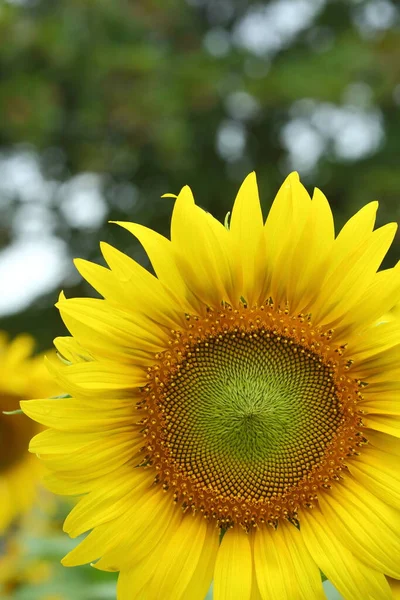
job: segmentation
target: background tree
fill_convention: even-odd
[[[341,222],[368,200],[381,199],[379,223],[399,216],[400,171],[398,167],[400,131],[400,39],[398,6],[388,0],[353,1],[287,0],[254,3],[243,0],[121,0],[112,3],[107,0],[3,0],[0,4],[0,242],[0,268],[13,257],[16,271],[25,269],[26,282],[31,277],[29,290],[22,283],[10,292],[9,274],[0,281],[4,302],[2,329],[31,331],[45,348],[64,331],[54,304],[61,286],[68,296],[94,294],[73,271],[69,258],[78,256],[101,262],[98,241],[104,239],[145,262],[141,248],[126,232],[106,223],[109,219],[138,221],[167,234],[172,201],[159,198],[163,192],[177,192],[186,183],[190,184],[199,203],[222,220],[244,175],[256,168],[265,209],[288,171],[297,169],[308,187],[322,186]],[[390,258],[392,264],[399,250],[397,241]]]

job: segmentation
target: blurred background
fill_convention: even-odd
[[[66,333],[54,305],[61,287],[68,296],[96,295],[74,270],[71,258],[81,257],[102,263],[98,241],[107,241],[148,266],[147,260],[139,244],[126,232],[107,221],[132,219],[167,235],[173,201],[159,198],[165,192],[178,193],[182,186],[189,183],[199,204],[223,220],[246,173],[256,169],[264,208],[268,208],[285,175],[295,168],[311,193],[313,186],[321,187],[332,204],[338,229],[349,216],[370,200],[380,199],[378,224],[400,218],[400,28],[398,3],[387,0],[276,0],[268,2],[233,0],[0,0],[0,328],[13,335],[25,331],[36,337],[38,350],[49,348],[54,337]],[[48,537],[33,549],[58,557],[65,551],[58,536],[52,547]],[[90,567],[59,574],[80,588],[80,577],[93,577]],[[62,597],[24,590],[21,598],[54,600]],[[102,593],[99,588],[91,598],[107,597],[115,578],[109,575]],[[391,267],[400,254],[398,237],[385,264]],[[79,598],[74,591],[64,598]],[[90,599],[87,590],[81,598]]]

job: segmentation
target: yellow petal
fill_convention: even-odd
[[[96,563],[96,569],[109,570],[117,565],[119,570],[131,569],[134,564],[144,560],[149,554],[164,550],[165,546],[179,526],[182,519],[182,512],[175,504],[171,496],[158,487],[156,487],[145,494],[131,502],[125,513],[110,524],[124,531],[116,545],[105,552],[101,560]],[[159,555],[157,554],[155,563],[159,563]]]
[[[105,440],[101,439],[87,446],[84,455],[79,451],[69,454],[47,455],[41,454],[40,458],[47,468],[59,472],[70,473],[71,477],[75,479],[87,477],[91,478],[104,476],[109,474],[117,468],[129,461],[137,455],[138,449],[142,442],[133,442],[129,434],[117,434],[114,436],[108,436]]]
[[[284,600],[291,600],[299,596],[296,586],[296,582],[293,576],[293,564],[285,543],[280,527],[275,531],[268,527],[262,527],[256,531],[254,542],[254,555],[255,569],[259,591],[263,600],[273,600],[277,598]]]
[[[171,498],[166,496],[161,490],[148,492],[134,502],[128,503],[125,510],[121,513],[119,517],[99,525],[74,549],[65,556],[62,562],[65,566],[74,566],[91,562],[102,556],[106,566],[112,565],[118,569],[125,569],[136,560],[140,560],[154,548],[158,543],[168,525],[172,515],[172,511],[177,512]]]
[[[396,508],[400,508],[400,483],[399,456],[381,451],[368,445],[360,454],[356,459],[348,461],[348,467],[353,476],[359,483],[386,503]]]
[[[43,483],[46,489],[57,495],[76,496],[89,492],[92,489],[93,481],[89,479],[85,479],[84,481],[72,482],[68,479],[67,481],[61,476],[57,476],[52,473],[47,473],[43,479]]]
[[[257,267],[256,260],[263,233],[263,219],[258,192],[257,182],[255,173],[254,172],[246,177],[237,195],[232,211],[230,223],[230,236],[233,242],[237,263],[241,266],[243,283],[242,294],[247,301],[249,305],[253,305],[258,294],[254,290],[257,284]]]
[[[253,572],[252,581],[252,588],[251,593],[250,600],[263,600],[259,590],[256,578],[255,572]]]
[[[67,366],[61,364],[49,363],[49,370],[64,389],[69,391],[74,396],[90,396],[98,398],[114,398],[112,399],[132,397],[138,388],[146,384],[146,373],[144,369],[133,365],[126,365],[108,361],[89,361]]]
[[[71,537],[75,537],[97,526],[116,518],[135,503],[140,495],[144,494],[151,486],[154,481],[154,475],[147,470],[135,468],[131,470],[130,476],[125,472],[122,477],[113,476],[113,483],[112,487],[108,487],[104,486],[92,491],[79,501],[73,508],[67,517],[64,523],[64,529]]]
[[[68,454],[75,452],[87,452],[91,445],[95,443],[99,443],[99,432],[78,432],[63,431],[52,429],[46,429],[32,438],[29,447],[30,451],[37,454]],[[112,437],[115,441],[115,436],[126,433],[130,436],[133,445],[146,443],[140,430],[140,426],[131,425],[127,425],[114,430],[106,430],[101,433],[102,440]]]
[[[332,213],[328,201],[320,190],[316,189],[311,202],[309,215],[294,251],[290,279],[288,283],[288,298],[292,312],[303,312],[312,299],[316,296],[325,273],[328,259],[334,240],[334,229]]]
[[[287,550],[290,554],[293,565],[293,572],[296,578],[296,586],[300,594],[301,600],[324,600],[325,596],[323,588],[319,569],[305,546],[304,541],[299,530],[290,523],[283,522],[282,531]]]
[[[139,574],[136,569],[127,569],[120,572],[117,585],[117,600],[150,600],[147,590],[143,589],[144,586],[138,587],[138,582],[140,582],[140,576],[143,571],[139,571]],[[152,559],[151,564],[146,564],[147,568],[146,573],[149,568],[154,568],[153,561]]]
[[[324,596],[319,570],[305,546],[299,531],[292,524],[282,521],[276,530],[266,527],[258,529],[255,534],[254,551],[255,570],[260,594],[263,600],[274,600],[278,598],[285,600],[324,600]]]
[[[400,437],[400,418],[396,412],[396,415],[391,414],[388,416],[384,414],[370,414],[366,416],[363,416],[363,422],[365,426],[374,430],[380,431],[396,437]]]
[[[6,362],[7,368],[11,370],[11,367],[20,363],[25,359],[31,356],[35,347],[35,341],[30,335],[26,334],[20,334],[7,344],[7,349],[5,353],[3,358]]]
[[[400,456],[400,440],[393,436],[377,431],[369,430],[367,431],[369,445],[382,451],[389,454],[393,455]]]
[[[102,253],[112,272],[120,283],[120,289],[124,292],[119,301],[125,304],[130,308],[134,305],[137,311],[145,314],[155,321],[173,328],[182,323],[184,319],[179,304],[175,301],[173,296],[165,287],[163,283],[138,263],[123,253],[103,241],[100,245]],[[148,301],[143,303],[144,296]]]
[[[250,600],[252,585],[252,572],[253,570],[251,550],[249,535],[239,527],[234,527],[226,532],[222,540],[217,556],[214,575],[214,596],[215,600]]]
[[[204,211],[195,205],[190,189],[186,186],[182,190],[175,203],[171,226],[171,239],[175,252],[177,265],[187,285],[195,296],[204,304],[219,307],[222,301],[226,301],[233,305],[238,302],[240,294],[231,261],[232,253],[228,251],[231,240],[228,232],[224,226]]]
[[[186,591],[189,583],[199,567],[199,563],[206,540],[207,524],[205,520],[192,515],[187,515],[167,543],[161,556],[148,590],[149,597],[173,598],[177,600],[183,600],[191,596]],[[210,578],[206,583],[205,594],[211,582]],[[217,531],[214,538],[218,538]]]
[[[291,285],[294,266],[294,252],[309,217],[311,206],[311,200],[307,192],[300,182],[297,173],[291,173],[281,187],[272,206],[264,228],[266,256],[264,260],[265,264],[264,295],[264,300],[271,295],[275,303],[283,304],[291,300],[290,296],[292,292]]]
[[[375,231],[360,244],[353,253],[346,254],[334,270],[328,272],[325,280],[321,285],[321,290],[312,310],[314,323],[320,325],[329,325],[341,318],[344,319],[349,310],[362,296],[372,282],[378,268],[393,240],[397,228],[397,224],[391,223]],[[332,252],[336,250],[334,244]]]
[[[359,361],[381,351],[395,346],[399,344],[400,336],[400,326],[394,321],[371,325],[362,332],[355,336],[351,340],[351,355],[353,359]],[[368,390],[364,390],[364,393],[368,393],[372,386],[368,386]]]
[[[260,247],[259,254],[257,261],[260,266],[258,274],[261,288],[260,302],[271,296],[271,283],[273,274],[276,269],[276,264],[280,256],[284,251],[287,246],[288,240],[288,223],[292,224],[293,218],[293,189],[299,181],[298,173],[291,173],[285,180],[278,192],[269,212],[264,229],[264,244]]]
[[[352,217],[347,221],[338,235],[334,244],[334,248],[330,270],[334,271],[342,261],[359,247],[371,233],[374,227],[376,218],[376,214],[378,207],[378,202],[374,201],[366,205],[362,208]]]
[[[395,577],[400,577],[400,565],[398,559],[400,552],[400,513],[379,499],[350,477],[346,477],[343,483],[336,483],[329,492],[320,496],[319,503],[323,514],[327,522],[334,523],[335,535],[351,552],[366,564],[379,571]]]
[[[129,404],[118,401],[107,407],[107,409],[96,410],[94,405],[86,401],[78,400],[71,398],[65,399],[49,399],[25,401],[20,402],[23,412],[32,419],[49,427],[53,427],[63,431],[77,432],[82,431],[86,432],[107,430],[114,429],[120,426],[128,425],[134,423],[134,408]]]
[[[59,355],[64,359],[72,363],[82,362],[86,362],[94,359],[93,358],[73,337],[66,336],[64,337],[59,337],[55,338],[54,343]]]
[[[118,280],[110,270],[102,266],[83,259],[74,259],[74,265],[83,278],[98,292],[105,298],[115,302],[122,302],[124,295],[123,290],[119,284]]]
[[[102,356],[108,359],[113,358],[130,362],[134,359],[136,363],[142,362],[147,365],[153,355],[165,348],[168,341],[168,334],[160,327],[156,328],[150,321],[146,321],[135,313],[137,323],[133,321],[131,315],[114,307],[110,307],[104,300],[85,298],[74,298],[67,300],[61,299],[57,304],[64,322],[74,337],[95,356]]]
[[[126,222],[117,222],[117,224],[131,232],[140,242],[148,255],[155,272],[160,280],[171,292],[178,303],[182,304],[186,303],[190,312],[197,309],[199,305],[189,290],[182,277],[177,266],[175,253],[171,243],[169,240],[156,232],[142,225]]]
[[[360,379],[369,383],[384,378],[388,378],[390,372],[397,370],[400,363],[400,342],[395,346],[393,346],[365,357],[360,360],[356,360],[352,368],[352,376],[356,379]]]
[[[371,598],[375,600],[391,600],[391,592],[384,575],[369,567],[359,560],[344,546],[340,543],[335,534],[336,521],[327,521],[318,508],[312,510],[303,511],[300,518],[300,531],[309,552],[316,563],[321,570],[344,597],[348,600],[357,600]]]
[[[204,600],[210,587],[213,576],[217,554],[219,547],[219,539],[220,531],[212,522],[207,525],[206,539],[204,543],[202,552],[199,559],[197,567],[186,589],[185,598],[192,600]],[[257,600],[257,598],[251,598],[251,600]]]
[[[354,336],[354,341],[358,346],[358,340],[354,334],[364,329],[390,310],[399,299],[400,293],[400,270],[398,265],[397,267],[376,273],[372,282],[360,299],[355,305],[349,308],[344,323],[335,327],[335,340],[339,341],[343,340],[347,342],[350,336]],[[375,334],[375,343],[381,344],[379,332],[374,326]],[[397,322],[390,323],[392,331],[394,326],[398,326]],[[382,332],[382,326],[379,326]]]
[[[360,409],[361,409],[369,414],[368,418],[370,418],[370,413],[373,415],[381,415],[386,416],[393,415],[400,416],[400,380],[394,377],[381,381],[375,381],[368,384],[368,386],[363,389],[363,397],[360,401]],[[387,417],[390,423],[391,417]],[[395,423],[395,416],[393,420]]]

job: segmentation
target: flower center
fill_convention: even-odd
[[[2,411],[12,411],[19,408],[19,398],[10,396],[0,396],[0,472],[12,467],[28,452],[28,448],[29,442],[36,430],[35,423],[29,419],[24,415],[5,415]]]
[[[346,456],[351,455],[364,440],[358,431],[361,421],[355,410],[360,394],[360,384],[347,377],[349,364],[340,357],[342,350],[329,347],[330,333],[313,328],[310,321],[302,317],[290,317],[287,312],[269,306],[252,309],[242,306],[239,310],[210,311],[206,319],[189,317],[187,331],[174,332],[171,349],[156,356],[158,363],[149,369],[149,383],[144,390],[144,405],[149,415],[145,429],[148,453],[146,460],[158,470],[157,481],[162,482],[166,490],[172,488],[176,501],[217,521],[222,527],[240,523],[246,527],[268,521],[274,524],[281,515],[295,520],[299,505],[311,505],[320,487],[329,487],[331,480],[338,478]]]

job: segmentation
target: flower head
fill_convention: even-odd
[[[400,293],[399,268],[377,272],[397,229],[393,223],[373,231],[377,203],[368,204],[349,221],[335,239],[333,219],[327,200],[318,189],[311,200],[295,173],[285,179],[264,225],[254,173],[242,184],[227,228],[195,204],[190,189],[185,186],[175,201],[169,240],[139,224],[122,223],[145,247],[157,277],[106,243],[101,246],[108,269],[78,259],[77,268],[105,299],[60,299],[58,306],[72,337],[55,340],[65,363],[54,369],[58,382],[73,398],[23,403],[24,412],[50,428],[33,439],[31,447],[51,470],[50,489],[64,494],[85,494],[64,523],[71,537],[92,530],[80,545],[64,558],[65,565],[96,561],[96,568],[121,571],[117,590],[120,600],[168,598],[203,600],[213,579],[215,600],[323,599],[320,569],[347,599],[393,597],[386,575],[400,580],[400,483],[398,474],[400,422],[399,320],[381,318],[397,303]]]
[[[28,447],[31,437],[41,428],[21,414],[10,415],[4,414],[19,409],[19,403],[22,399],[32,397],[38,398],[55,392],[56,386],[49,376],[43,360],[43,355],[32,357],[32,352],[35,344],[33,338],[28,335],[20,335],[9,342],[5,333],[0,332],[0,485],[1,491],[0,514],[0,545],[2,535],[11,523],[30,507],[35,497],[35,489],[39,479],[40,468],[39,463],[28,453]]]

